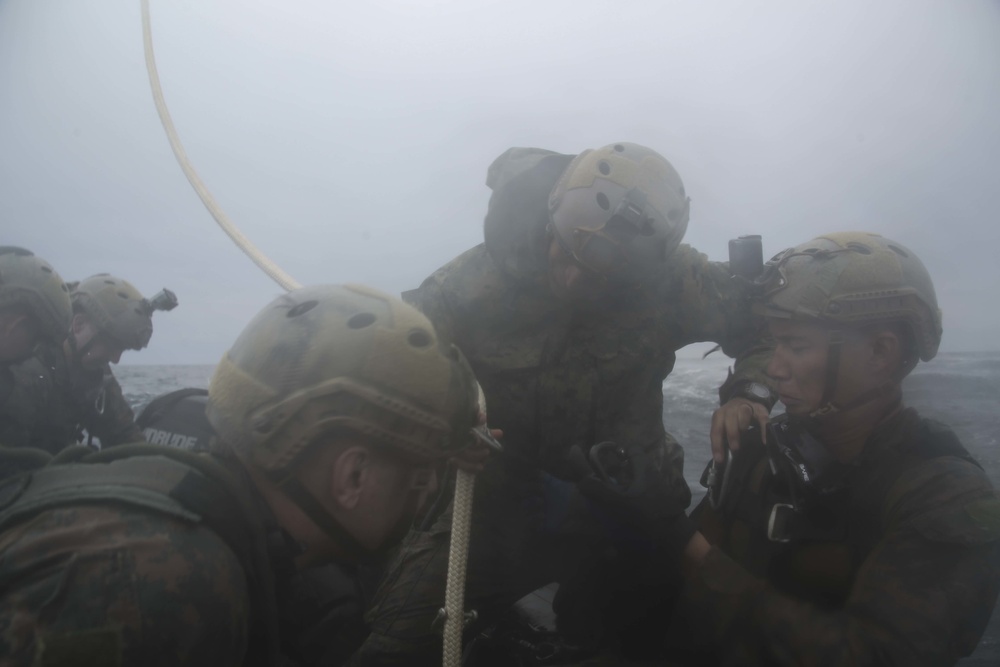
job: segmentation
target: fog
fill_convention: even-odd
[[[764,235],[765,256],[829,230],[864,229],[897,239],[923,258],[935,280],[945,321],[944,351],[1000,350],[1000,262],[1000,2],[898,0],[877,2],[480,2],[377,2],[152,0],[151,14],[157,61],[167,103],[189,156],[218,201],[254,243],[300,282],[364,282],[394,293],[411,288],[455,255],[480,242],[489,190],[483,185],[488,164],[509,146],[538,146],[569,153],[622,140],[645,144],[663,153],[678,169],[693,200],[687,241],[713,259],[726,260],[728,238],[753,232]],[[106,271],[124,277],[148,295],[165,286],[177,292],[181,307],[155,316],[156,333],[147,351],[126,353],[124,363],[214,363],[255,311],[281,291],[218,230],[177,166],[155,111],[143,60],[139,2],[99,0],[0,0],[0,243],[26,246],[53,263],[66,280]]]

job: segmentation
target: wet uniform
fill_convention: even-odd
[[[854,665],[861,664],[946,665],[973,651],[982,635],[1000,590],[1000,502],[988,479],[947,427],[905,410],[882,422],[845,478],[844,490],[809,510],[803,523],[789,531],[790,543],[776,543],[766,537],[771,506],[782,501],[760,450],[748,461],[747,474],[734,510],[720,513],[703,504],[699,509],[701,530],[713,545],[697,577],[688,583],[676,613],[672,637],[677,650],[692,654],[686,664]]]
[[[84,429],[104,447],[144,440],[143,435],[134,422],[134,414],[109,366],[95,371],[89,371],[76,367],[67,360],[61,346],[45,345],[38,355],[12,368],[15,384],[6,399],[0,402],[0,443],[13,447],[34,447],[55,453],[67,446],[82,441]]]
[[[683,451],[662,425],[662,382],[673,368],[676,350],[696,341],[714,341],[737,360],[735,374],[720,393],[725,401],[739,382],[761,381],[769,350],[761,345],[761,321],[752,317],[745,285],[731,278],[728,268],[683,244],[670,256],[665,274],[646,288],[632,288],[591,304],[571,304],[551,296],[546,282],[547,196],[572,157],[534,149],[511,149],[491,166],[487,182],[494,191],[486,220],[485,243],[467,251],[429,277],[420,288],[403,296],[430,317],[442,338],[455,342],[467,357],[486,395],[490,426],[504,430],[505,454],[492,457],[476,486],[466,605],[482,614],[501,609],[538,587],[556,579],[562,583],[556,608],[562,620],[602,606],[600,598],[571,594],[594,587],[596,573],[613,571],[596,554],[608,551],[601,528],[594,525],[570,483],[591,472],[582,453],[604,440],[652,451],[662,480],[686,506],[691,496],[682,474]],[[372,634],[363,651],[366,664],[415,664],[418,655],[429,664],[440,647],[430,625],[443,600],[450,518],[448,511],[427,531],[412,535],[379,591],[371,614]]]
[[[78,481],[83,473],[115,468],[121,472],[96,480],[101,487],[93,491],[101,500],[83,500],[93,486],[72,489],[78,502],[62,500],[16,516],[30,498],[21,479],[10,479],[0,490],[0,628],[0,664],[9,665],[125,664],[130,665],[340,665],[364,638],[362,618],[363,592],[353,568],[333,565],[301,570],[293,564],[298,547],[280,530],[262,499],[231,458],[211,458],[228,469],[235,484],[206,483],[202,472],[172,458],[143,455],[126,457],[110,464],[53,465],[37,474],[30,484],[47,484],[44,473],[55,471]],[[108,484],[116,486],[116,501],[106,501]],[[234,499],[254,510],[241,514]],[[149,462],[156,479],[148,482]]]

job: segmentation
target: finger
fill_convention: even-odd
[[[491,434],[494,438],[499,440],[503,437],[503,433],[502,429],[494,428],[490,428],[492,429],[489,429]]]
[[[743,403],[739,403],[729,405],[726,414],[725,426],[727,442],[731,451],[735,452],[739,450],[741,442],[741,434],[749,424],[749,419],[748,414],[752,414],[752,410],[748,410],[749,406],[747,406]]]
[[[767,426],[769,423],[769,413],[763,405],[756,404],[754,407],[754,417],[760,428],[760,436],[763,444],[767,444]]]
[[[710,433],[710,440],[713,459],[716,463],[721,464],[725,462],[726,455],[725,451],[726,447],[725,437],[724,412],[724,408],[719,408],[713,412]]]

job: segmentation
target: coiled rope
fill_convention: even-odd
[[[173,152],[183,172],[203,203],[219,226],[252,261],[285,290],[295,289],[302,286],[272,261],[249,240],[221,208],[189,161],[172,120],[164,98],[154,57],[149,6],[149,0],[141,0],[145,62],[157,111]],[[457,470],[448,572],[445,596],[445,619],[443,647],[443,667],[460,667],[462,653],[462,632],[464,628],[464,593],[475,475],[462,470]]]

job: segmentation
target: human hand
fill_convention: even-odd
[[[631,481],[627,486],[617,483],[614,478],[591,475],[580,481],[577,486],[581,494],[606,511],[619,523],[637,534],[647,537],[671,556],[680,554],[696,531],[695,524],[686,516],[685,509],[666,486],[657,478],[648,453],[638,450],[628,452],[628,463]]]
[[[769,409],[760,403],[741,397],[733,397],[713,413],[710,432],[710,437],[713,459],[718,464],[725,463],[727,446],[734,452],[739,450],[741,434],[747,431],[752,424],[758,424],[761,438],[766,441],[766,427],[769,421]]]
[[[498,440],[502,437],[503,433],[501,429],[485,429],[485,425],[472,430],[476,438],[472,444],[458,452],[450,458],[451,463],[457,468],[476,475],[483,470],[492,450],[499,446]],[[485,435],[487,433],[492,443],[487,441]]]

